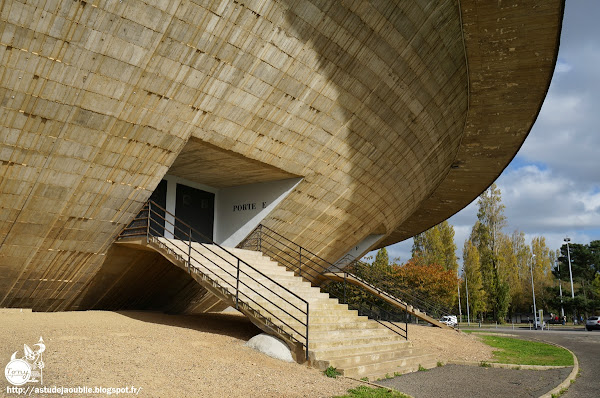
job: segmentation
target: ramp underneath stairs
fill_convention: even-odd
[[[288,343],[296,360],[302,363],[306,358],[311,365],[323,370],[331,365],[345,376],[359,378],[367,377],[371,380],[418,370],[419,366],[430,368],[436,366],[435,358],[414,348],[411,343],[379,323],[362,316],[329,296],[259,252],[234,248],[222,248],[218,246],[158,237],[121,239],[116,243],[144,250],[157,251],[175,265],[189,272],[196,281],[220,299],[245,314],[261,329],[280,338]]]

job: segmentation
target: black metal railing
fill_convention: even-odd
[[[181,220],[153,201],[148,201],[134,219],[118,236],[117,240],[144,237],[147,242],[155,242],[183,261],[188,272],[201,274],[215,282],[226,291],[235,304],[236,310],[246,305],[274,324],[268,325],[284,332],[305,348],[306,357],[308,361],[309,331],[309,303],[297,294],[219,245]]]
[[[356,276],[340,269],[314,253],[300,246],[269,228],[261,224],[255,228],[252,233],[237,247],[259,251],[278,262],[289,270],[304,278],[336,298],[342,303],[347,304],[350,309],[357,310],[358,313],[378,322],[395,333],[407,339],[408,321],[409,317],[408,308],[409,304],[385,292],[373,285],[372,288],[383,295],[385,294],[387,299],[394,302],[394,304],[387,303],[372,292],[355,285],[351,287],[344,281],[339,281],[327,274],[343,272],[344,278],[351,277],[361,279]],[[360,300],[355,300],[350,295],[355,288],[360,289]],[[404,328],[399,324],[404,323]],[[404,309],[399,311],[399,307]]]
[[[446,315],[451,315],[452,311],[441,303],[432,301],[424,297],[414,289],[409,288],[404,286],[400,287],[395,284],[390,279],[371,278],[364,276],[359,276],[354,273],[349,272],[348,269],[368,269],[369,265],[356,259],[349,261],[337,261],[327,272],[344,274],[347,277],[351,277],[357,280],[363,285],[367,286],[372,289],[376,290],[379,295],[384,297],[390,301],[397,301],[406,302],[414,308],[434,318],[438,319]]]

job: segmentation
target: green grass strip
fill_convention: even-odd
[[[570,352],[560,347],[540,342],[536,342],[501,336],[484,335],[480,335],[481,340],[490,346],[499,349],[494,351],[494,358],[496,362],[509,364],[528,365],[555,366],[573,366],[573,358]]]
[[[365,386],[360,386],[356,388],[348,390],[348,394],[342,396],[334,397],[335,398],[409,398],[409,396],[396,391],[390,390],[383,388],[373,388]]]

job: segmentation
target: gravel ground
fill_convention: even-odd
[[[303,365],[279,361],[244,346],[245,341],[262,332],[246,318],[238,313],[209,314],[194,316],[169,315],[146,312],[119,312],[91,311],[52,313],[33,313],[26,310],[0,309],[0,369],[8,363],[13,352],[23,355],[23,344],[33,347],[42,335],[47,348],[44,354],[44,385],[70,387],[141,387],[140,397],[329,397],[342,394],[361,383],[345,378],[332,379],[325,377],[321,372]],[[409,325],[409,336],[413,344],[435,354],[439,362],[454,359],[482,361],[491,358],[491,348],[481,343],[474,336],[431,327]],[[0,396],[17,396],[6,392],[8,383],[0,375]],[[34,397],[57,396],[39,394]]]
[[[42,335],[47,347],[44,356],[44,385],[49,386],[114,388],[129,386],[142,387],[139,397],[329,397],[342,394],[361,383],[343,378],[333,379],[325,377],[321,372],[303,365],[279,361],[244,346],[244,342],[261,332],[243,316],[228,314],[216,314],[197,316],[178,316],[139,312],[110,312],[96,311],[53,313],[34,313],[0,309],[0,369],[4,369],[14,351],[19,357],[23,356],[23,343],[33,348]],[[0,396],[18,396],[7,392],[8,381],[0,375]],[[33,394],[37,397],[60,397],[56,395]],[[72,394],[67,396],[98,396],[92,395]]]
[[[425,397],[443,397],[448,398],[477,397],[486,398],[509,397],[538,397],[550,391],[566,378],[571,371],[572,367],[549,370],[520,370],[489,368],[475,366],[447,365],[442,367],[432,369],[425,372],[417,372],[396,377],[392,379],[378,381],[377,384],[399,390],[416,398]]]
[[[420,348],[429,353],[433,353],[439,361],[446,363],[450,360],[473,361],[479,362],[492,360],[493,354],[493,348],[481,342],[475,335],[429,326],[409,324],[408,327],[408,337],[412,342],[414,347]]]

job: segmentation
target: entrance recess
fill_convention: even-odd
[[[176,226],[175,231],[179,230],[186,231],[188,229],[180,220],[185,220],[188,225],[199,232],[207,238],[202,241],[202,243],[212,242],[213,238],[214,214],[215,194],[181,184],[177,184],[176,191],[176,205],[175,203]]]

